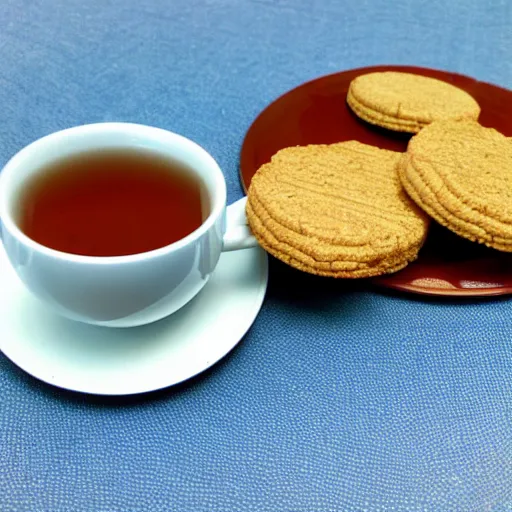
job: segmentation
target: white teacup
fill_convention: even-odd
[[[256,246],[256,242],[247,225],[244,199],[226,209],[226,183],[219,166],[207,152],[195,143],[179,135],[158,128],[126,123],[102,123],[75,127],[48,135],[26,146],[8,162],[0,174],[0,212],[2,241],[9,259],[17,274],[32,293],[65,317],[90,324],[117,327],[128,327],[154,322],[176,311],[193,298],[204,286],[217,265],[221,252]],[[103,149],[142,148],[183,164],[200,179],[209,198],[210,212],[199,228],[175,243],[152,251],[128,256],[100,257],[74,255],[47,248],[26,236],[17,225],[16,204],[21,191],[29,179],[53,162],[85,151]]]

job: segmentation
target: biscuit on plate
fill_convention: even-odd
[[[367,122],[387,129],[403,132],[416,133],[432,122],[439,120],[477,120],[480,113],[480,107],[474,98],[466,92],[446,82],[425,76],[401,72],[388,71],[370,73],[358,76],[350,84],[347,96],[347,103],[356,115]]]
[[[419,206],[439,223],[463,237],[502,251],[512,252],[512,141],[494,129],[486,128],[475,122],[442,121],[431,124],[410,140],[408,147],[399,164],[399,173],[401,181],[409,195]]]
[[[398,271],[415,259],[426,237],[429,219],[410,199],[401,186],[396,167],[402,153],[380,149],[354,141],[327,145],[313,145],[283,149],[273,156],[270,163],[264,164],[253,177],[248,193],[247,216],[251,229],[262,247],[275,257],[297,269],[317,275],[344,278],[370,277]]]

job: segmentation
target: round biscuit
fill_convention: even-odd
[[[411,139],[406,153],[399,164],[399,176],[404,187],[412,199],[435,220],[460,236],[506,252],[512,252],[512,147],[511,140],[492,128],[486,128],[475,122],[444,121],[431,124]]]
[[[396,167],[401,153],[380,149],[354,141],[328,145],[313,145],[283,149],[273,156],[271,162],[262,166],[253,177],[248,193],[247,214],[250,226],[261,245],[272,255],[298,269],[318,275],[349,278],[374,276],[397,271],[415,259],[425,239],[428,226],[428,218],[409,198],[400,184]]]
[[[474,98],[468,93],[446,82],[429,77],[408,73],[387,71],[371,73],[358,76],[350,84],[347,96],[347,103],[357,116],[369,123],[393,130],[413,133],[417,133],[425,126],[437,120],[477,120],[480,113],[480,107]]]

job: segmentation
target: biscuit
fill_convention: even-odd
[[[398,271],[415,259],[426,237],[429,220],[427,216],[411,201],[401,186],[396,169],[401,153],[380,149],[354,141],[328,145],[313,145],[283,149],[273,156],[270,163],[264,164],[253,177],[248,193],[247,214],[249,224],[260,245],[269,253],[293,267],[317,275],[344,278],[370,277]]]
[[[356,115],[367,122],[391,130],[412,133],[416,133],[432,122],[439,120],[477,120],[480,113],[480,107],[474,98],[466,92],[446,82],[429,77],[407,73],[390,71],[369,73],[356,77],[350,84],[347,96],[347,103]]]
[[[410,140],[407,151],[399,163],[399,176],[404,187],[412,199],[436,221],[462,237],[502,251],[512,252],[512,141],[494,129],[485,128],[476,122],[441,121],[431,124]]]

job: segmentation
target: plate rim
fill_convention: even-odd
[[[378,277],[371,280],[373,286],[382,289],[386,289],[404,293],[434,297],[440,297],[468,299],[474,299],[490,297],[506,296],[512,294],[512,287],[491,288],[487,287],[459,289],[455,288],[442,288],[438,287],[426,288],[411,284],[406,284],[402,285],[396,284],[386,284],[378,282]],[[474,293],[474,290],[478,290],[479,293]],[[382,278],[386,276],[378,276]]]

